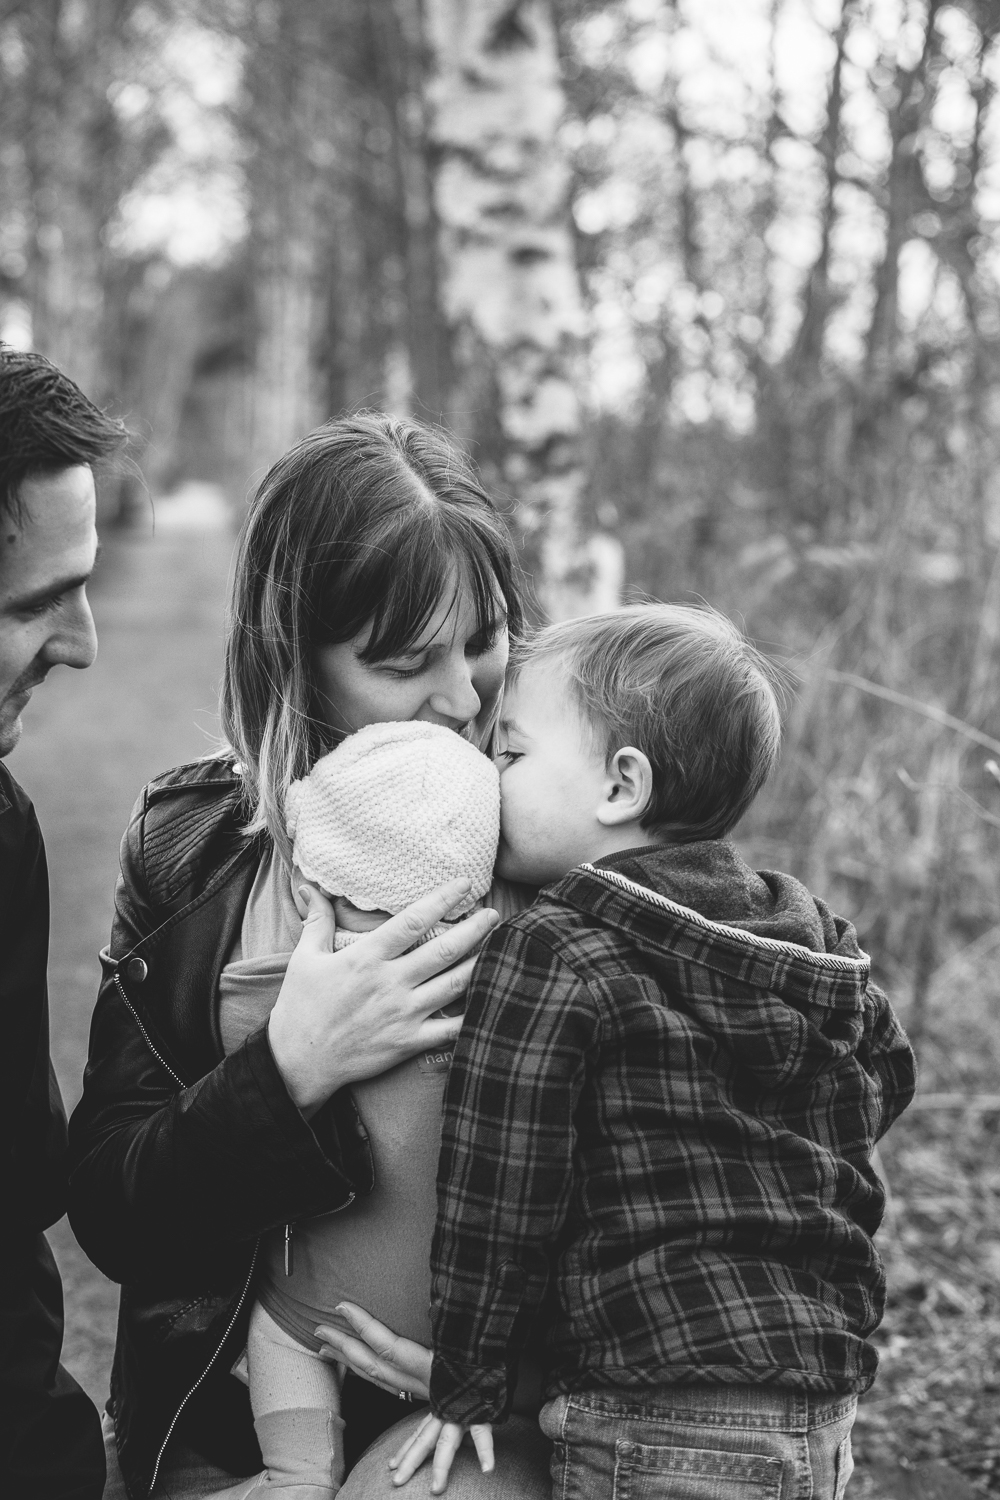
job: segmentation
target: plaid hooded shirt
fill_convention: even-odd
[[[829,1394],[865,1391],[874,1378],[878,1355],[867,1341],[884,1311],[884,1272],[872,1239],[883,1215],[884,1193],[870,1160],[873,1145],[910,1101],[915,1083],[914,1055],[848,924],[787,875],[752,872],[727,840],[638,850],[575,869],[489,937],[478,960],[446,1094],[438,1186],[439,1214],[432,1252],[433,1410],[461,1423],[501,1420],[509,1408],[521,1348],[541,1331],[544,1396],[595,1388],[638,1389],[680,1383],[767,1384]]]

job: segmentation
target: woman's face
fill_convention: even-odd
[[[473,600],[467,588],[460,585],[455,593],[449,588],[418,638],[400,655],[374,663],[365,663],[360,656],[370,637],[370,626],[349,641],[316,648],[315,663],[320,715],[337,740],[372,723],[426,721],[465,732],[478,743],[489,727],[504,681],[509,645],[502,604],[498,600],[497,626],[489,637],[478,630]]]

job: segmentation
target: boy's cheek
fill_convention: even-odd
[[[515,880],[519,878],[517,871],[520,862],[519,855],[518,821],[508,802],[506,806],[501,795],[500,835],[494,872],[503,879]]]

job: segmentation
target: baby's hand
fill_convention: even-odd
[[[316,887],[333,905],[336,927],[352,933],[364,933],[375,929],[391,918],[389,912],[363,910],[353,905],[346,897],[336,896],[320,887]],[[294,903],[300,917],[304,920],[308,912],[308,898],[302,887],[316,884],[307,880],[298,865],[294,864],[292,869],[291,886]]]
[[[456,1423],[447,1423],[429,1413],[414,1433],[389,1461],[389,1468],[394,1471],[393,1486],[403,1486],[433,1451],[431,1493],[438,1496],[445,1491],[454,1457],[467,1432],[471,1432],[482,1472],[489,1473],[495,1467],[491,1424],[476,1424],[468,1428]]]
[[[355,906],[345,897],[338,896],[333,898],[335,920],[338,929],[354,933],[365,933],[376,929],[390,919],[391,913],[384,911],[373,911],[363,910]]]

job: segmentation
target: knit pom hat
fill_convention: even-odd
[[[370,725],[355,733],[315,763],[309,775],[289,786],[286,805],[287,830],[293,842],[293,858],[303,875],[332,896],[344,896],[359,909],[398,912],[442,883],[464,875],[473,887],[454,914],[471,910],[490,887],[499,836],[499,775],[492,761],[454,731],[431,723],[412,721]]]

